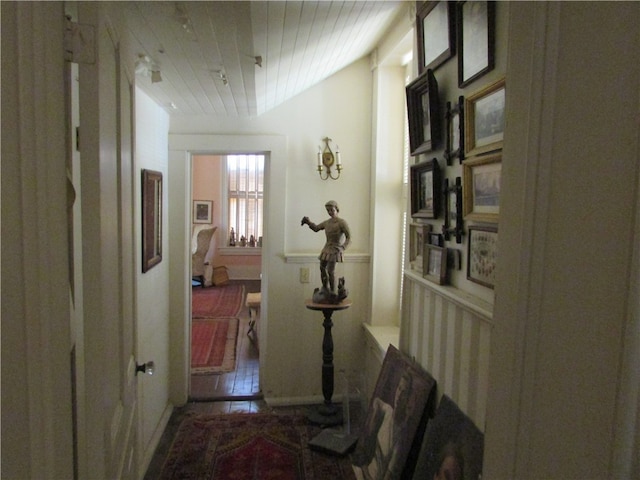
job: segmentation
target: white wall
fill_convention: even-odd
[[[169,199],[168,188],[170,180],[168,168],[168,141],[169,115],[141,90],[136,87],[136,126],[136,198],[141,199],[141,171],[147,169],[163,172],[163,237],[162,246],[163,258],[161,262],[143,274],[140,266],[137,270],[137,314],[138,318],[137,359],[139,363],[154,361],[156,367],[154,375],[139,375],[138,385],[139,411],[139,431],[143,471],[150,458],[170,412],[169,401],[169,342],[169,234],[168,223]],[[141,228],[137,231],[138,263],[141,266]],[[136,201],[136,225],[141,225],[141,201]]]
[[[640,141],[638,136],[640,65],[635,59],[640,48],[640,5],[636,2],[534,2],[511,4],[507,99],[500,241],[500,263],[491,348],[490,382],[485,443],[485,478],[638,478],[638,396],[625,387],[638,382],[638,371],[622,370],[622,359],[638,358],[637,342],[626,340],[625,335],[637,330],[637,292],[629,291],[638,268],[631,263],[639,241],[636,220]],[[615,456],[621,462],[612,467]]]
[[[171,118],[171,137],[179,139],[181,134],[197,134],[194,138],[202,138],[206,133],[228,138],[228,146],[242,141],[256,149],[254,138],[274,136],[283,137],[283,150],[269,158],[267,204],[265,208],[270,232],[265,234],[263,250],[263,305],[261,312],[261,386],[266,397],[274,401],[286,402],[321,398],[322,331],[322,315],[305,309],[304,300],[312,297],[313,289],[320,286],[317,256],[325,241],[324,234],[300,227],[300,220],[305,214],[317,222],[326,218],[325,202],[333,198],[340,206],[340,214],[349,224],[352,234],[352,243],[346,254],[346,262],[337,268],[337,274],[345,277],[353,305],[350,309],[336,314],[334,321],[334,363],[337,369],[360,369],[362,345],[358,340],[361,336],[360,323],[366,319],[369,303],[369,186],[371,155],[371,114],[372,80],[368,59],[362,59],[323,82],[258,118]],[[315,169],[318,146],[324,136],[329,136],[340,147],[344,168],[339,180],[321,181]],[[299,268],[310,268],[310,284],[299,283]],[[184,150],[171,154],[179,162],[186,161]],[[201,145],[186,148],[202,149]]]

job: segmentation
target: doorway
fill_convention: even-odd
[[[261,258],[264,190],[265,154],[204,153],[191,156],[191,237],[192,259],[191,300],[191,366],[189,397],[190,401],[235,400],[248,400],[260,397],[259,374],[259,340],[258,335],[260,307],[249,308],[246,301],[248,294],[261,295],[262,262]]]

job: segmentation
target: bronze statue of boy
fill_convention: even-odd
[[[316,288],[314,292],[313,301],[316,303],[330,303],[334,304],[339,303],[346,297],[348,292],[344,287],[344,277],[340,278],[337,286],[335,280],[335,270],[336,262],[343,262],[343,253],[350,243],[351,238],[349,228],[347,222],[343,219],[338,217],[339,208],[337,202],[331,200],[326,203],[325,207],[330,218],[318,224],[312,223],[306,215],[301,219],[301,225],[307,224],[312,231],[317,232],[321,230],[325,230],[326,238],[326,242],[319,256],[322,286],[322,290]]]

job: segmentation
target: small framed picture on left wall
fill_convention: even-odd
[[[213,224],[212,213],[213,205],[213,201],[203,200],[193,200],[193,223],[206,224]]]

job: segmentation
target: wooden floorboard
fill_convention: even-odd
[[[193,401],[248,400],[253,400],[261,398],[261,394],[259,382],[259,350],[251,337],[247,334],[249,330],[249,310],[244,304],[243,298],[243,306],[239,316],[240,321],[238,334],[237,353],[237,365],[234,371],[222,374],[198,375],[191,375],[189,399]],[[230,282],[243,284],[245,288],[245,294],[260,291],[260,280],[232,281]]]

